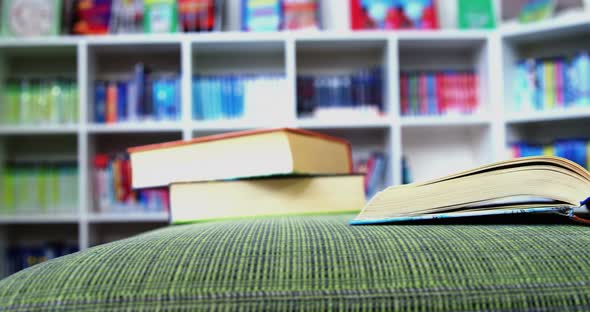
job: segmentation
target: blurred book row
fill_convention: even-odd
[[[570,107],[575,106],[590,106],[590,52],[580,52],[571,57],[559,57],[523,60],[517,63],[516,70],[514,102],[512,111],[535,111]]]
[[[265,119],[269,116],[276,118],[287,113],[286,108],[276,101],[288,94],[286,81],[283,75],[272,75],[235,75],[195,76],[192,83],[193,101],[193,119],[198,120],[237,119],[242,118],[251,120],[256,119]]]
[[[97,212],[102,213],[156,213],[167,212],[169,207],[168,196],[168,191],[165,189],[145,189],[136,191],[132,190],[131,183],[131,169],[129,160],[126,154],[117,155],[97,154],[94,158],[94,190]]]
[[[536,144],[523,142],[512,144],[510,147],[512,157],[521,157],[545,155],[562,157],[572,161],[587,169],[590,169],[588,160],[590,156],[589,150],[590,148],[590,141],[586,139],[560,139],[562,140],[557,140],[549,144]]]
[[[319,29],[319,5],[317,0],[234,0],[230,1],[218,0],[50,0],[37,1],[4,0],[2,10],[2,32],[4,36],[20,37],[31,36],[43,36],[63,34],[94,35],[113,33],[163,33],[186,32],[204,32],[221,30],[226,6],[231,5],[231,10],[240,10],[241,28],[246,31],[292,30],[303,29]]]
[[[400,75],[400,85],[401,111],[402,115],[429,115],[452,114],[467,114],[474,113],[478,108],[479,103],[478,96],[478,76],[472,71],[443,71],[441,72],[405,72]]]
[[[96,81],[94,92],[94,117],[96,123],[112,123],[130,121],[143,121],[147,120],[164,121],[171,121],[180,119],[180,83],[178,75],[153,75],[143,64],[139,63],[135,67],[132,79],[124,80]]]
[[[4,272],[9,275],[42,262],[69,254],[77,252],[78,248],[77,244],[60,242],[24,242],[19,244],[10,246],[6,249],[5,254],[6,261],[4,263],[5,267]]]
[[[10,78],[6,80],[2,100],[2,105],[0,105],[0,122],[7,124],[71,124],[78,122],[78,88],[75,80],[68,78],[47,77],[41,78],[42,77],[33,78],[27,77],[25,78]]]
[[[380,68],[366,68],[350,74],[302,76],[297,76],[297,109],[299,116],[307,116],[322,117],[327,114],[333,116],[339,112],[352,112],[358,115],[366,115],[377,116],[384,112],[383,70]]]
[[[0,190],[0,215],[25,215],[71,213],[76,213],[79,205],[78,200],[78,168],[76,162],[36,162],[14,161],[6,164],[2,171],[2,186]]]

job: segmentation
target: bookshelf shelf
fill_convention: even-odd
[[[583,48],[590,51],[590,14],[586,12],[529,25],[506,26],[494,31],[481,30],[465,31],[446,29],[437,31],[361,32],[341,31],[257,33],[227,32],[145,35],[66,36],[43,38],[0,38],[0,82],[15,75],[43,74],[66,75],[77,80],[79,95],[79,124],[49,125],[0,125],[0,175],[4,162],[16,157],[71,160],[76,162],[79,170],[79,213],[71,215],[0,216],[0,224],[76,224],[80,249],[106,241],[110,231],[124,233],[127,222],[138,231],[167,224],[168,214],[98,214],[93,199],[93,157],[98,154],[124,151],[127,147],[173,140],[185,140],[209,134],[266,127],[299,127],[342,137],[351,141],[355,159],[378,151],[387,155],[386,185],[401,183],[402,156],[416,171],[413,177],[417,180],[505,158],[503,151],[508,143],[541,135],[544,140],[557,138],[561,133],[573,136],[586,135],[584,123],[590,118],[590,108],[521,114],[504,111],[504,104],[513,104],[512,76],[514,63],[521,58],[543,56],[543,53],[572,52]],[[181,114],[178,121],[99,124],[94,119],[94,80],[127,77],[137,62],[153,63],[156,71],[171,72],[181,77]],[[314,118],[297,115],[297,76],[346,73],[370,66],[383,67],[383,116],[370,118],[345,117]],[[278,111],[241,119],[202,121],[193,119],[192,78],[197,75],[228,74],[278,74],[284,77],[287,86],[284,97],[276,98]],[[402,116],[400,112],[399,72],[411,70],[443,70],[466,69],[475,71],[479,78],[480,114],[471,116]]]
[[[135,123],[126,123],[104,124],[90,124],[86,127],[89,133],[136,133],[165,132],[178,132],[182,131],[182,126],[180,122],[139,122]]]
[[[513,24],[504,26],[499,29],[499,32],[502,37],[508,40],[518,42],[529,42],[540,41],[550,39],[556,39],[567,34],[567,36],[577,33],[590,31],[590,12],[587,10],[579,13],[569,13],[549,20],[533,23],[526,25]]]
[[[389,128],[392,124],[392,119],[385,116],[384,117],[368,118],[343,118],[333,119],[311,118],[299,118],[296,123],[297,127],[307,129],[355,129],[378,128]]]
[[[49,214],[45,215],[12,215],[8,216],[4,215],[0,215],[0,225],[32,224],[73,224],[78,223],[79,219],[78,215],[69,214],[65,215],[53,214]]]
[[[579,119],[590,119],[590,108],[570,108],[572,109],[555,110],[538,112],[511,114],[507,114],[506,121],[507,124],[520,124],[524,123],[545,122],[557,122],[566,120]]]
[[[76,134],[79,129],[79,125],[13,125],[0,125],[0,135],[41,135],[64,134]]]
[[[491,125],[492,119],[481,116],[405,116],[401,118],[401,123],[400,121],[402,127],[445,127],[478,126]]]
[[[88,221],[91,223],[130,223],[152,223],[150,222],[159,223],[164,223],[168,222],[169,218],[169,213],[131,213],[127,214],[123,213],[118,214],[116,213],[103,213],[101,214],[90,214],[88,217]]]

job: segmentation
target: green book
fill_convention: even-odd
[[[464,29],[488,29],[495,28],[495,21],[492,0],[458,0],[458,19],[459,28]]]
[[[178,31],[178,18],[177,1],[173,0],[144,0],[144,31],[147,33],[169,33]]]

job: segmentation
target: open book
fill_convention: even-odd
[[[587,213],[586,203],[590,194],[590,173],[579,165],[564,158],[545,156],[520,158],[491,164],[426,182],[390,187],[376,194],[367,204],[361,212],[350,224],[356,225],[369,224],[379,224],[406,221],[475,216],[532,213],[555,213],[567,216],[577,221],[590,224],[588,220],[582,218],[578,215]]]

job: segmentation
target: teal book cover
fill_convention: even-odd
[[[495,17],[492,0],[458,0],[458,24],[460,29],[492,29],[496,27]]]

